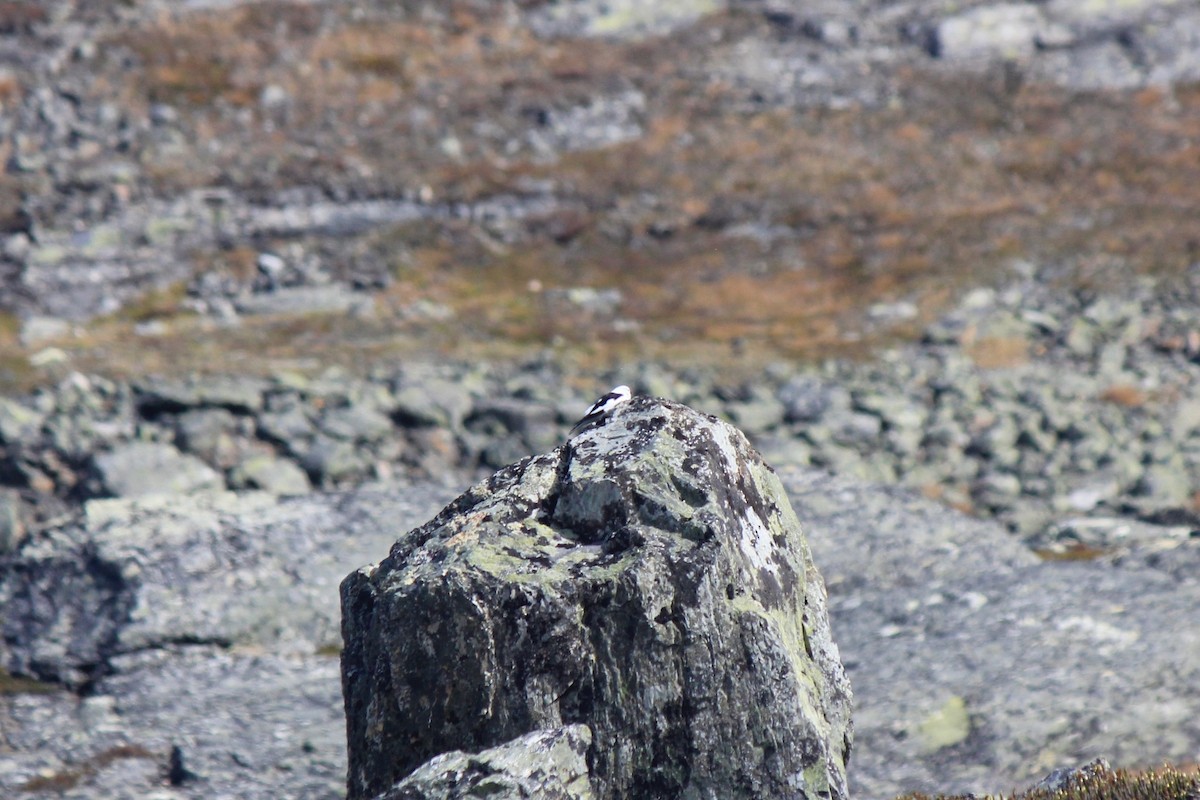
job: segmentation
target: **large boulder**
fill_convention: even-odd
[[[431,521],[400,538],[384,561],[351,573],[343,583],[343,683],[349,743],[349,799],[376,797],[443,752],[492,749],[535,731],[582,724],[592,733],[587,758],[594,797],[781,798],[847,798],[845,767],[851,744],[850,689],[829,632],[824,586],[779,480],[737,429],[667,400],[634,398],[604,423],[546,454],[515,462],[461,496]]]

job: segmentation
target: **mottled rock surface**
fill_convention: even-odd
[[[454,496],[445,486],[408,483],[278,501],[259,495],[239,500],[231,496],[89,502],[90,516],[29,532],[14,552],[0,556],[0,666],[16,675],[0,674],[0,796],[46,800],[112,798],[179,800],[299,798],[329,800],[345,797],[346,761],[345,715],[336,656],[338,584],[347,571],[386,554],[397,533],[426,521]],[[1191,759],[1200,743],[1200,642],[1193,620],[1200,601],[1200,541],[1184,532],[1166,544],[1147,531],[1128,536],[1124,556],[1086,561],[1041,561],[994,521],[970,518],[899,487],[876,486],[814,470],[781,469],[779,473],[829,588],[829,610],[842,659],[853,683],[855,742],[848,776],[853,798],[889,800],[908,790],[993,793],[1034,782],[1053,768],[1072,767],[1100,756],[1129,767]],[[25,680],[40,675],[84,682],[80,691]],[[171,783],[171,752],[180,748],[183,781]],[[127,617],[117,613],[131,605],[145,609]]]
[[[468,491],[429,523],[399,539],[386,560],[351,574],[343,584],[343,680],[348,724],[350,798],[374,797],[428,759],[446,751],[492,748],[539,729],[581,723],[591,728],[590,778],[597,797],[846,798],[845,767],[851,744],[850,691],[830,635],[821,580],[779,480],[737,430],[677,403],[642,397],[623,406],[605,423],[546,454],[522,460]]]
[[[337,583],[347,570],[385,550],[394,538],[393,524],[416,525],[448,500],[447,490],[429,486],[391,493],[361,491],[352,495],[313,495],[282,504],[264,494],[106,500],[89,502],[86,515],[30,536],[17,556],[0,557],[0,796],[30,798],[195,799],[207,798],[336,800],[345,794],[345,735],[336,656],[338,631]]]
[[[535,731],[503,745],[474,754],[457,751],[434,757],[382,795],[379,800],[454,800],[483,797],[493,800],[519,800],[524,797],[542,800],[590,800],[594,797],[588,776],[586,755],[592,740],[590,729],[583,725],[571,725],[556,729]]]

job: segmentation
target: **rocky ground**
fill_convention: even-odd
[[[731,380],[714,369],[674,370],[646,362],[587,379],[547,359],[513,365],[411,364],[358,378],[334,368],[312,378],[294,374],[115,381],[76,373],[28,398],[0,400],[0,462],[10,487],[4,495],[5,545],[11,551],[24,535],[90,498],[204,491],[216,488],[259,489],[284,497],[388,478],[436,480],[455,485],[556,444],[593,398],[617,382],[629,382],[637,393],[671,397],[735,421],[777,466],[813,466],[872,481],[904,484],[971,514],[999,519],[1030,548],[1047,557],[1093,557],[1118,553],[1129,542],[1185,543],[1200,526],[1196,505],[1200,476],[1200,303],[1200,272],[1179,280],[1139,283],[1123,297],[1055,287],[1029,273],[1000,290],[980,289],[923,331],[921,343],[881,352],[871,362],[831,361],[810,368],[778,362],[750,381]]]
[[[995,281],[1022,259],[1058,276],[1096,280],[1145,271],[1177,275],[1197,260],[1193,220],[1200,184],[1194,141],[1200,133],[1200,12],[1188,2],[927,3],[915,2],[473,3],[158,2],[103,3],[7,2],[0,10],[0,131],[6,170],[0,178],[0,306],[11,315],[0,337],[0,378],[24,387],[63,367],[118,376],[187,370],[269,373],[280,368],[428,355],[509,356],[542,347],[593,367],[649,354],[726,364],[855,350],[937,314],[957,291]]]
[[[691,3],[0,2],[0,591],[34,563],[80,566],[73,579],[126,599],[91,633],[39,629],[36,619],[57,618],[29,596],[4,603],[5,667],[0,786],[90,796],[97,786],[158,785],[164,797],[200,796],[214,784],[189,782],[194,773],[238,796],[337,796],[343,769],[331,589],[350,568],[378,558],[398,531],[420,523],[473,478],[557,443],[586,405],[618,381],[735,421],[785,475],[826,571],[837,633],[860,697],[856,792],[870,798],[915,789],[1007,789],[1043,770],[1106,755],[1116,766],[1198,758],[1200,737],[1182,710],[1199,655],[1186,637],[1200,522],[1200,13],[1194,3]],[[120,615],[133,589],[113,590],[105,563],[212,582],[212,608],[175,615],[197,596],[173,598],[159,623],[106,640],[128,622]],[[947,541],[886,541],[928,572],[942,564],[954,574],[901,580],[871,531],[946,531]],[[232,612],[224,573],[272,599],[247,617]],[[259,548],[343,554],[296,573]],[[189,704],[166,702],[182,684],[223,711],[201,720]],[[163,566],[160,549],[183,535],[196,560]],[[122,526],[145,532],[146,553],[120,538]],[[824,509],[819,491],[847,497],[848,508]],[[264,620],[301,596],[276,631]],[[1034,630],[1046,653],[1005,632]],[[837,482],[850,479],[903,486],[906,492]],[[404,494],[355,487],[398,482]]]

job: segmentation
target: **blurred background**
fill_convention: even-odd
[[[472,360],[550,355],[590,371],[645,358],[755,369],[772,360],[863,354],[871,347],[910,338],[969,288],[1007,284],[1016,268],[1068,286],[1116,287],[1138,275],[1181,277],[1198,258],[1200,66],[1196,8],[1185,2],[882,3],[863,0],[649,3],[619,2],[19,2],[0,5],[0,125],[6,169],[0,184],[4,381],[17,387],[44,381],[49,360],[112,375],[227,367],[251,373],[338,363],[350,369],[410,356]],[[59,349],[31,368],[26,362],[51,342]]]
[[[554,448],[593,400],[619,382],[732,420],[781,472],[813,537],[861,711],[856,793],[885,798],[907,788],[989,791],[1103,754],[1119,765],[1196,761],[1195,555],[1200,514],[1200,6],[1193,0],[510,0],[4,0],[0,4],[0,602],[21,610],[0,615],[0,755],[0,784],[51,797],[68,777],[81,798],[124,783],[114,764],[202,795],[186,764],[246,797],[339,797],[344,771],[337,686],[336,580],[424,520],[471,481],[519,458]],[[201,621],[170,616],[131,652],[91,617],[168,586]],[[310,738],[293,742],[295,697],[239,677],[247,662],[289,692],[297,673],[312,681]],[[222,698],[233,711],[200,721],[176,691],[191,680],[198,708]],[[247,702],[261,702],[282,731],[275,739],[245,722]],[[931,672],[951,638],[962,651],[950,678]],[[270,561],[279,553],[312,552],[312,574]],[[317,493],[400,482],[403,491],[347,496]],[[926,588],[927,569],[953,556],[954,577]],[[242,624],[240,599],[263,594],[262,618]],[[1013,671],[1040,693],[1008,700]],[[942,505],[925,504],[877,484],[901,484]],[[248,756],[229,761],[230,730]],[[146,674],[160,695],[137,699]],[[201,568],[176,565],[199,547]],[[230,601],[232,573],[249,588]],[[123,576],[128,559],[152,578]]]

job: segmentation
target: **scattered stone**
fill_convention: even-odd
[[[311,491],[312,487],[307,474],[293,461],[263,454],[254,456],[237,465],[230,473],[229,481],[232,488],[239,489],[258,489],[280,497],[303,495]]]
[[[268,387],[267,382],[250,376],[224,375],[196,376],[180,380],[169,380],[159,379],[138,383],[135,387],[139,407],[142,413],[150,417],[163,413],[172,413],[198,407],[224,408],[237,413],[244,414],[256,412],[263,407],[263,395]]]
[[[732,421],[742,430],[751,436],[763,434],[775,428],[783,422],[785,411],[783,405],[772,396],[762,395],[750,400],[730,403],[726,403],[726,411]]]
[[[393,415],[401,425],[421,427],[440,426],[457,430],[461,428],[463,418],[470,409],[472,401],[452,383],[445,381],[431,381],[427,384],[408,386],[396,392]]]
[[[209,464],[220,469],[227,469],[233,466],[240,454],[240,449],[234,437],[239,428],[238,419],[229,411],[223,408],[202,408],[180,414],[175,423],[176,444],[184,451],[197,456]]]
[[[1180,464],[1152,464],[1147,466],[1135,489],[1136,501],[1143,509],[1156,509],[1181,507],[1189,504],[1192,496],[1196,490],[1196,486],[1189,477],[1187,470]]]
[[[10,398],[0,396],[0,444],[12,446],[27,440],[36,434],[44,419],[44,415],[33,409]]]
[[[845,388],[816,377],[808,376],[798,376],[785,384],[779,391],[779,399],[784,406],[786,422],[803,423],[816,421],[830,408],[848,408],[850,401],[850,394]]]
[[[393,426],[390,419],[379,412],[360,404],[354,404],[327,410],[318,421],[318,426],[322,432],[334,438],[359,443],[377,443],[393,432]]]
[[[967,61],[975,59],[1025,59],[1032,56],[1040,31],[1047,25],[1038,6],[1022,3],[1001,4],[976,7],[943,20],[937,26],[932,49],[935,56],[951,61]]]
[[[11,489],[0,489],[0,557],[10,554],[16,551],[27,535],[27,530],[22,515],[22,503],[19,493]]]
[[[267,440],[281,445],[293,453],[302,451],[305,445],[316,433],[317,427],[314,421],[315,410],[306,407],[295,395],[271,400],[266,411],[257,415],[257,430],[259,435]]]
[[[148,495],[177,495],[221,488],[225,485],[220,474],[196,457],[182,453],[173,446],[165,443],[132,441],[116,445],[110,452],[96,454],[92,463],[103,492],[116,497],[136,497]]]
[[[356,447],[354,442],[341,439],[336,439],[324,434],[318,434],[301,457],[301,464],[314,483],[323,486],[336,486],[348,481],[365,479],[372,472],[372,461],[368,454]]]

